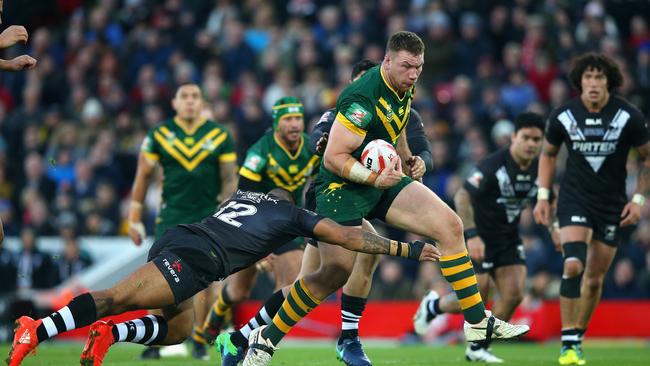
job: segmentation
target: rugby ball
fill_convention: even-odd
[[[380,173],[388,165],[390,161],[397,156],[397,152],[393,145],[382,139],[377,139],[371,141],[365,146],[360,158],[360,162],[367,168],[375,172]]]

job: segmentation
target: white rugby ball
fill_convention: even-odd
[[[366,146],[365,146],[359,161],[367,168],[375,172],[380,173],[388,165],[390,161],[397,156],[397,152],[393,145],[382,139],[378,139],[370,141]]]

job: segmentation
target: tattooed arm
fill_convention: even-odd
[[[428,243],[417,241],[406,243],[388,239],[370,232],[365,231],[358,227],[350,227],[340,225],[329,219],[323,219],[314,227],[314,234],[317,239],[331,244],[338,245],[349,250],[371,254],[386,254],[394,256],[399,256],[415,260],[426,261],[439,260],[440,254],[436,247]]]
[[[643,162],[640,166],[637,179],[636,189],[631,201],[627,203],[622,212],[620,226],[626,226],[635,224],[639,221],[641,214],[641,209],[645,202],[645,196],[650,192],[650,140],[642,145],[636,148]]]

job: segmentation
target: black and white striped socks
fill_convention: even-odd
[[[367,300],[367,298],[352,296],[342,293],[341,298],[341,305],[342,329],[340,341],[343,339],[350,339],[358,337],[358,330],[359,322],[362,316]]]
[[[60,333],[74,329],[83,327],[91,324],[97,320],[95,301],[89,292],[76,297],[66,306],[49,316],[42,319],[42,323],[37,329],[37,333],[38,341],[41,342],[55,336]]]
[[[147,316],[117,324],[113,327],[112,331],[115,342],[127,342],[148,345],[153,345],[160,344],[167,334],[168,329],[166,321],[163,317],[155,315],[147,315]]]

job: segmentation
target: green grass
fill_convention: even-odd
[[[439,366],[465,364],[463,346],[388,346],[368,344],[366,349],[375,366],[388,365],[432,365]],[[630,366],[650,364],[650,343],[639,341],[628,342],[614,341],[586,342],[584,349],[589,366]],[[559,343],[554,342],[543,344],[501,343],[493,345],[494,353],[506,360],[505,365],[557,365]],[[333,365],[342,366],[335,358],[333,343],[322,342],[314,345],[310,343],[305,345],[287,344],[275,354],[272,365],[301,366]],[[107,355],[103,365],[115,365],[154,366],[152,365],[213,366],[219,365],[219,357],[215,350],[211,349],[211,362],[197,361],[190,358],[169,357],[156,361],[143,362],[137,359],[142,349],[139,345],[120,344],[112,348]],[[75,343],[53,343],[40,345],[36,356],[29,356],[22,364],[26,366],[49,365],[72,365],[77,364],[83,345]],[[9,349],[8,345],[0,345],[0,355],[5,358]]]

